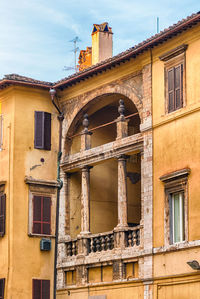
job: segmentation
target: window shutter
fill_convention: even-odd
[[[50,280],[42,280],[42,299],[50,299]]]
[[[50,299],[50,280],[45,280],[33,279],[33,299]],[[1,296],[0,298],[1,299]]]
[[[40,234],[42,233],[41,228],[41,220],[42,222],[41,215],[41,205],[42,197],[40,196],[34,196],[33,199],[33,233]]]
[[[5,279],[0,279],[0,299],[4,299],[4,291],[5,283]]]
[[[41,299],[41,280],[35,279],[33,279],[33,299]]]
[[[51,114],[46,112],[44,112],[44,149],[49,150],[51,150]]]
[[[40,111],[35,111],[35,130],[34,147],[38,149],[52,150],[51,149],[51,114],[46,112]]]
[[[51,198],[49,197],[44,197],[43,200],[43,233],[49,235],[50,235],[51,231],[50,232],[51,226]]]
[[[39,149],[43,149],[44,147],[44,131],[43,127],[44,119],[44,112],[40,111],[35,111],[35,132],[34,147]]]
[[[172,69],[168,70],[168,111],[170,112],[174,110],[174,68],[170,68]]]
[[[4,194],[0,196],[0,236],[6,235],[5,234],[5,225],[6,209],[6,195]]]
[[[174,68],[175,81],[174,79],[175,85],[175,109],[181,108],[182,106],[182,65],[180,65]]]

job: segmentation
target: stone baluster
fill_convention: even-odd
[[[91,148],[91,137],[92,133],[88,131],[89,122],[88,118],[88,114],[84,114],[84,118],[82,124],[84,128],[81,135],[81,151],[83,151],[87,150]]]
[[[124,102],[121,98],[119,101],[119,104],[118,111],[120,115],[117,119],[117,138],[116,138],[117,140],[128,136],[128,120],[126,120],[124,115],[125,109]]]
[[[137,246],[137,231],[133,231],[133,246]]]

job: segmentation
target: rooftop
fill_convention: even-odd
[[[120,64],[135,57],[143,52],[160,44],[188,29],[200,22],[200,12],[196,12],[198,13],[193,14],[162,31],[158,33],[136,45],[119,54],[92,66],[79,72],[73,74],[58,81],[53,83],[49,82],[41,81],[26,77],[15,74],[11,74],[5,75],[3,79],[0,80],[0,89],[2,89],[9,85],[14,84],[19,84],[26,85],[37,86],[48,89],[51,87],[58,88],[63,88],[71,85],[86,79],[89,77],[101,72],[105,70]]]

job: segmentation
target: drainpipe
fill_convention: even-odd
[[[62,124],[64,117],[63,112],[61,112],[61,111],[57,105],[54,100],[56,94],[56,90],[52,88],[48,91],[50,92],[52,102],[59,114],[58,116],[59,124],[59,144],[57,162],[57,180],[59,184],[59,186],[57,191],[57,195],[56,214],[56,222],[55,241],[55,245],[54,264],[54,294],[53,298],[56,299],[56,291],[57,271],[57,259],[58,245],[58,241],[59,221],[59,209],[60,195],[60,191],[63,185],[63,183],[60,178],[60,162],[62,154],[61,150],[62,134]]]

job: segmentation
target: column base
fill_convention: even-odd
[[[82,233],[81,231],[77,237],[81,237],[86,236],[91,234],[91,232],[89,231],[83,231]]]
[[[119,224],[114,228],[114,232],[119,232],[127,230],[129,228],[128,224],[125,224],[121,225],[123,224]]]

